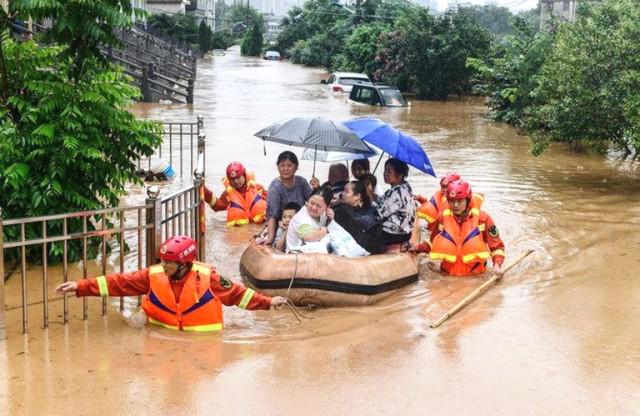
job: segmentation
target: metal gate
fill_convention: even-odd
[[[70,265],[80,265],[83,279],[91,276],[90,270],[98,265],[101,274],[129,269],[139,269],[156,263],[161,241],[172,235],[189,235],[198,241],[198,258],[204,259],[204,220],[205,210],[204,195],[205,137],[200,133],[197,146],[197,164],[194,171],[193,184],[169,195],[161,196],[158,186],[150,186],[147,190],[147,197],[144,204],[20,219],[2,220],[0,209],[0,298],[3,306],[0,310],[0,339],[6,338],[5,287],[5,253],[12,249],[16,262],[16,271],[21,277],[21,299],[20,306],[22,313],[22,331],[26,334],[28,326],[28,306],[42,305],[43,327],[47,328],[49,324],[50,279],[59,283],[68,281]],[[42,271],[41,280],[42,292],[38,299],[29,303],[27,285],[28,250],[37,250],[41,247]],[[53,276],[50,272],[49,260],[55,250],[61,250],[61,270]],[[17,227],[12,234],[20,236],[12,241],[4,241],[4,228]],[[68,323],[69,308],[67,294],[63,299],[63,323]],[[88,315],[88,299],[84,297],[81,316],[86,320]],[[99,248],[99,252],[95,259],[89,259],[88,248]],[[70,245],[74,245],[78,263],[70,260]],[[106,314],[107,298],[102,298],[102,314]],[[39,230],[36,237],[29,236],[31,230]],[[124,299],[120,297],[120,308],[124,308]],[[52,234],[52,228],[60,231]]]

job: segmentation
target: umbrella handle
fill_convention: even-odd
[[[313,169],[312,178],[315,177],[316,166],[317,152],[317,146],[316,144],[314,154],[314,158]]]
[[[380,157],[377,162],[372,173],[375,175],[375,173],[385,153],[384,151],[383,151],[380,156]]]

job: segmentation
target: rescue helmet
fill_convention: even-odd
[[[446,194],[447,199],[451,200],[470,199],[472,196],[472,190],[468,182],[461,180],[457,180],[448,184]]]
[[[460,175],[456,172],[452,171],[450,171],[441,178],[440,183],[441,188],[445,188],[446,189],[449,184],[455,181],[457,181],[461,179]]]
[[[231,180],[237,178],[246,174],[246,172],[245,168],[242,163],[238,162],[232,162],[227,166],[226,170],[226,174],[227,178]]]
[[[197,250],[197,244],[195,240],[187,236],[178,236],[170,238],[163,243],[160,248],[160,256],[161,260],[183,263],[193,262],[196,258]]]

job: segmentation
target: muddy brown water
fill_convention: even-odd
[[[287,311],[249,312],[231,308],[225,310],[226,328],[222,335],[193,336],[146,327],[141,330],[130,327],[112,299],[103,318],[99,299],[90,299],[89,320],[82,321],[82,300],[70,299],[70,323],[62,326],[61,303],[50,288],[50,328],[42,330],[41,305],[29,307],[29,335],[20,335],[20,274],[14,275],[7,284],[8,340],[0,343],[0,414],[265,414],[269,415],[432,414],[512,415],[517,414],[640,414],[640,172],[637,166],[614,157],[578,154],[555,144],[540,158],[529,156],[527,140],[507,126],[488,121],[481,99],[467,99],[444,103],[416,102],[406,109],[375,109],[347,103],[343,95],[334,95],[317,82],[326,76],[325,71],[278,62],[241,58],[236,51],[225,56],[205,59],[199,65],[195,105],[137,105],[135,111],[141,116],[169,121],[194,119],[197,114],[204,114],[207,139],[207,180],[218,192],[225,165],[232,160],[242,160],[265,186],[276,176],[275,157],[285,147],[267,142],[266,147],[252,134],[271,122],[289,116],[323,116],[341,120],[372,113],[413,135],[422,142],[439,174],[455,168],[487,197],[485,208],[496,219],[510,258],[531,247],[536,251],[486,295],[435,331],[427,325],[481,283],[481,279],[451,279],[422,269],[420,281],[373,307],[330,309],[305,312],[314,318],[299,324]],[[256,227],[227,230],[223,213],[207,213],[207,261],[214,263],[224,275],[237,279],[239,257]],[[436,180],[412,170],[409,180],[417,193],[430,194],[437,186]],[[37,302],[42,296],[40,267],[29,266],[29,301]],[[143,190],[132,186],[129,203],[143,200]],[[309,178],[313,162],[302,161],[299,173]],[[60,280],[59,269],[51,270],[51,288]],[[318,164],[319,177],[325,177],[329,166]],[[78,277],[81,269],[72,265],[71,276]],[[135,309],[135,299],[126,303],[127,311]],[[163,193],[181,186],[174,183],[164,188]]]

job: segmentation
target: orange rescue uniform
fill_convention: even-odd
[[[220,276],[212,265],[197,262],[193,262],[191,270],[181,279],[177,281],[169,278],[161,264],[137,271],[128,273],[115,273],[90,279],[79,279],[76,296],[127,296],[146,295],[142,305],[151,323],[174,329],[189,331],[220,331],[223,325],[221,304],[239,307],[250,310],[262,309],[266,310],[270,309],[271,298]]]
[[[442,190],[439,190],[429,199],[419,194],[416,198],[421,205],[417,210],[418,217],[427,221],[428,225],[428,230],[433,231],[435,222],[443,211],[450,208],[447,198],[442,192]],[[484,201],[484,197],[483,194],[475,192],[472,196],[469,209],[476,208],[480,210]]]
[[[465,218],[461,219],[454,216],[451,210],[447,208],[434,223],[431,238],[431,248],[422,243],[417,251],[430,251],[430,257],[435,260],[442,260],[441,270],[453,276],[467,276],[482,273],[486,270],[486,261],[491,257],[493,264],[502,265],[505,255],[505,246],[490,215],[475,208],[471,208]]]
[[[227,210],[227,226],[244,225],[251,223],[261,223],[265,221],[266,207],[266,191],[261,185],[256,183],[252,174],[249,173],[245,175],[246,185],[240,189],[235,189],[226,177],[222,181],[225,189],[218,199],[215,197],[212,191],[205,187],[204,198],[214,211]]]

